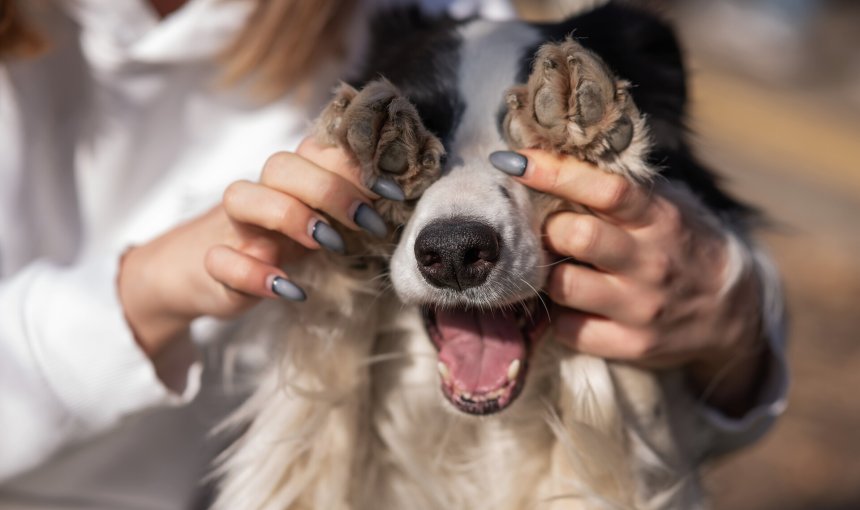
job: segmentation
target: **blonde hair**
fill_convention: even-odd
[[[0,59],[34,56],[46,48],[45,41],[23,18],[14,0],[0,0]]]
[[[254,78],[255,91],[265,98],[275,97],[304,83],[322,62],[345,55],[348,22],[355,9],[356,0],[258,0],[255,8],[242,31],[222,55],[225,71],[224,77],[227,83],[234,83],[247,77]]]
[[[345,54],[347,24],[355,8],[356,0],[258,0],[245,26],[222,54],[225,83],[232,84],[246,78],[254,79],[254,90],[263,98],[270,99],[300,85],[309,79],[320,63]],[[24,19],[14,0],[0,0],[0,58],[34,56],[46,47],[45,41]]]

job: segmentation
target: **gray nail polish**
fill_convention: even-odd
[[[354,216],[355,223],[372,234],[380,238],[386,237],[388,229],[382,217],[372,208],[366,204],[362,203],[357,209]]]
[[[332,227],[328,224],[320,220],[318,220],[314,225],[312,231],[312,238],[322,246],[331,251],[341,254],[345,254],[345,242],[339,233]]]
[[[490,163],[495,167],[505,173],[514,176],[522,176],[526,169],[528,162],[526,157],[515,152],[509,151],[497,151],[490,154],[489,159]]]
[[[301,288],[283,277],[277,276],[272,280],[271,290],[277,295],[283,298],[294,301],[306,301],[306,294]]]
[[[371,188],[373,192],[383,197],[391,200],[400,201],[405,200],[405,195],[401,187],[393,180],[383,177],[378,177],[376,181]]]

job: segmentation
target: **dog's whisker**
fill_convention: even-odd
[[[571,261],[577,261],[577,259],[573,257],[567,257],[560,259],[551,263],[536,266],[534,267],[543,268],[552,267],[556,265]]]
[[[376,354],[363,359],[361,363],[364,366],[371,366],[386,362],[399,361],[411,359],[422,358],[431,359],[435,360],[435,354],[427,353],[396,352]]]

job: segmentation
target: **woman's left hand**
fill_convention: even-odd
[[[562,212],[550,216],[545,223],[545,243],[550,251],[589,265],[560,263],[553,267],[547,286],[548,293],[558,306],[553,321],[556,339],[580,352],[655,369],[684,367],[693,385],[709,403],[732,415],[747,411],[763,370],[764,342],[760,334],[761,306],[756,275],[747,270],[727,288],[728,249],[725,235],[696,216],[696,211],[675,203],[649,188],[640,186],[620,176],[609,174],[573,157],[559,157],[539,150],[522,151],[529,161],[520,183],[589,208],[594,215]]]

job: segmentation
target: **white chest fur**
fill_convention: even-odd
[[[216,508],[279,509],[462,509],[693,508],[700,495],[694,476],[690,476],[691,456],[670,432],[670,410],[665,409],[663,391],[653,375],[574,354],[546,338],[536,352],[525,391],[511,407],[498,415],[478,418],[459,413],[445,401],[439,389],[436,354],[415,309],[402,307],[392,296],[371,297],[330,271],[318,270],[302,272],[325,276],[301,283],[315,291],[310,301],[285,314],[283,309],[263,311],[260,323],[266,331],[284,331],[290,341],[252,398],[236,416],[238,423],[251,423],[241,440],[230,450],[222,467],[225,477]]]

